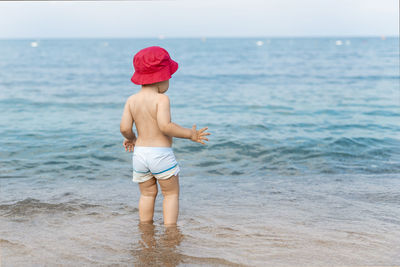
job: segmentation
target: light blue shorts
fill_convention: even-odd
[[[177,175],[180,171],[180,169],[175,157],[175,156],[171,147],[157,147],[135,146],[133,154],[133,177],[132,181],[139,183],[144,182],[154,177],[158,179],[167,179],[174,175]]]

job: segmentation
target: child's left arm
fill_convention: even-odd
[[[120,131],[121,133],[126,139],[123,144],[125,148],[126,151],[128,145],[130,149],[133,144],[133,147],[136,140],[136,137],[132,129],[134,120],[132,115],[130,111],[130,104],[129,97],[126,102],[121,120],[120,125]]]

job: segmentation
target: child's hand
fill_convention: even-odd
[[[126,139],[123,141],[123,145],[125,149],[125,151],[132,152],[133,152],[136,140],[137,139],[130,140]]]
[[[196,125],[195,123],[192,127],[192,132],[191,139],[192,141],[200,143],[205,145],[205,144],[202,140],[210,141],[208,140],[209,139],[203,136],[207,135],[210,135],[210,133],[204,131],[208,129],[208,127],[203,128],[199,130],[196,130]]]

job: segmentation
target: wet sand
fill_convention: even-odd
[[[394,222],[377,213],[378,217],[366,216],[363,211],[359,214],[355,213],[358,207],[355,201],[351,204],[328,194],[313,203],[299,197],[306,196],[318,199],[317,190],[310,196],[304,189],[299,195],[294,192],[288,197],[284,192],[285,184],[280,187],[277,182],[267,181],[272,187],[268,198],[263,194],[245,193],[247,185],[231,179],[232,183],[241,188],[242,198],[225,195],[223,189],[223,181],[213,181],[215,191],[212,199],[205,198],[210,192],[203,190],[196,195],[192,191],[209,184],[192,186],[195,181],[188,177],[181,181],[180,213],[177,227],[164,228],[162,217],[162,194],[157,197],[153,225],[138,225],[137,193],[128,180],[122,180],[118,183],[114,180],[82,182],[87,187],[81,186],[79,181],[65,181],[64,189],[69,193],[55,194],[49,199],[39,200],[41,194],[47,195],[48,188],[40,187],[30,194],[38,198],[27,198],[7,204],[0,204],[0,242],[2,266],[72,266],[76,265],[95,266],[271,266],[396,266],[400,249],[399,230]],[[369,206],[369,212],[387,214],[392,207],[380,206]],[[347,182],[351,189],[354,185],[361,191],[362,185],[354,182],[353,186]],[[384,182],[390,187],[390,179]],[[9,194],[14,189],[9,185]],[[325,188],[319,183],[320,191]],[[72,188],[82,191],[71,192]]]

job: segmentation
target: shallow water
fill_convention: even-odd
[[[399,52],[397,39],[359,38],[342,39],[345,45],[337,46],[334,38],[304,39],[264,39],[264,46],[256,46],[257,39],[216,39],[112,40],[38,40],[38,47],[30,47],[32,40],[0,40],[0,168],[0,262],[5,266],[59,264],[161,266],[289,266],[400,265],[400,259],[400,142],[398,135],[400,124]],[[162,194],[157,199],[153,226],[139,226],[137,205],[139,197],[137,185],[131,182],[131,154],[123,151],[119,123],[125,99],[140,88],[130,82],[132,55],[140,49],[152,45],[162,45],[181,66],[170,82],[172,120],[186,127],[196,123],[199,127],[208,126],[212,135],[207,147],[175,138],[174,150],[181,167],[180,215],[177,228],[165,229],[162,224]]]

